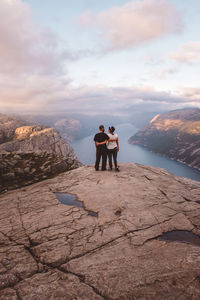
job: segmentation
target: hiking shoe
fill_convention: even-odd
[[[114,169],[116,170],[114,171],[119,172],[120,171],[118,167]]]

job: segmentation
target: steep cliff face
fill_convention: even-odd
[[[76,168],[81,165],[77,158],[75,153],[71,146],[53,129],[40,126],[24,126],[16,128],[16,123],[13,129],[9,131],[13,133],[9,135],[10,139],[11,140],[0,144],[0,193],[8,189],[12,189],[48,178],[56,175],[62,172]]]
[[[200,260],[199,256],[200,244],[200,183],[172,175],[164,170],[156,168],[133,164],[121,164],[121,173],[103,172],[96,172],[92,166],[86,166],[61,174],[56,177],[15,191],[11,191],[0,196],[0,299],[19,300],[39,299],[46,300],[50,299],[63,300],[120,300],[147,299],[151,300],[172,299],[200,299]],[[57,200],[58,193],[67,193],[74,194],[84,207],[64,205]],[[170,241],[164,240],[165,233],[174,235],[175,239]],[[97,214],[93,217],[88,211],[92,211]]]
[[[149,124],[129,139],[130,144],[138,144],[146,146],[153,151],[167,156],[173,159],[178,160],[198,169],[200,169],[200,109],[187,109],[174,111],[155,116]]]
[[[5,151],[9,152],[18,151],[25,152],[30,151],[34,152],[41,151],[46,151],[52,153],[56,153],[60,157],[65,157],[69,155],[75,158],[75,154],[72,148],[69,143],[68,143],[62,138],[58,132],[51,128],[46,128],[39,126],[25,126],[16,129],[14,136],[12,141],[6,143],[0,144],[0,151]]]

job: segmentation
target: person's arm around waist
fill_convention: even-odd
[[[117,141],[117,138],[111,139],[110,137],[109,140],[106,140],[103,142],[98,142],[97,145],[102,145],[106,143],[107,143],[107,141],[109,141],[110,142],[111,140],[111,142],[116,141]]]
[[[102,145],[107,143],[107,140],[106,140],[102,142],[96,142],[97,147],[98,145]]]

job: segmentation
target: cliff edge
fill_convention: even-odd
[[[81,166],[81,164],[78,160],[74,151],[68,142],[61,137],[59,133],[52,128],[47,128],[43,126],[36,125],[28,126],[20,126],[22,121],[5,116],[0,115],[0,120],[2,120],[0,124],[0,193],[8,190],[13,189],[52,177],[61,173]],[[3,120],[8,120],[4,124]]]
[[[0,260],[0,299],[19,300],[39,299],[94,300],[105,299],[109,300],[156,299],[200,299],[200,261],[199,257],[200,235],[200,183],[173,175],[162,169],[134,164],[121,164],[121,173],[95,171],[92,166],[86,166],[61,174],[56,177],[27,187],[12,191],[0,196],[0,241],[1,245]],[[59,193],[74,194],[83,207],[65,205],[59,202],[57,198]],[[165,234],[175,234],[176,239],[166,242]]]

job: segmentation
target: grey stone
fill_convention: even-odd
[[[200,299],[200,268],[199,247],[194,245],[180,242],[167,242],[159,239],[162,233],[177,230],[187,230],[200,236],[200,183],[173,175],[162,169],[133,164],[120,164],[120,173],[96,172],[93,166],[87,166],[63,173],[56,177],[4,194],[0,196],[0,239],[1,243],[0,260],[0,273],[2,286],[0,290],[0,299],[20,299],[88,299],[120,299],[128,300],[139,299]],[[84,208],[60,204],[54,193],[71,193],[76,195],[78,200],[82,202]],[[88,215],[88,210],[98,213],[98,219]],[[116,215],[116,211],[120,211],[120,215]]]
[[[30,171],[30,167],[26,167],[24,170],[25,173],[29,173]]]
[[[15,173],[14,172],[11,172],[1,175],[2,179],[6,180],[10,180],[14,178],[15,177]]]

